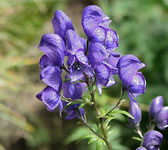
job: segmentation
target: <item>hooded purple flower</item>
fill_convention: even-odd
[[[141,110],[138,103],[135,101],[130,101],[129,104],[129,112],[134,118],[135,119],[129,118],[128,119],[129,122],[132,127],[137,126],[139,126],[139,124],[141,120]]]
[[[147,150],[147,149],[143,147],[140,147],[135,150]]]
[[[138,58],[133,55],[126,55],[124,56],[123,56],[119,59],[118,64],[117,63],[119,77],[122,82],[123,86],[127,91],[130,98],[131,99],[133,100],[133,98],[132,96],[136,97],[137,96],[144,93],[146,89],[146,82],[144,77],[141,72],[138,72],[138,70],[146,66],[142,63],[141,62]]]
[[[108,50],[111,52],[111,50],[112,50],[119,46],[118,45],[119,42],[117,33],[113,30],[108,28],[109,25],[111,21],[108,16],[105,15],[102,10],[98,6],[92,5],[85,8],[82,14],[82,24],[84,31],[87,36],[89,41],[94,42],[98,42],[103,44],[106,48]]]
[[[42,70],[40,75],[42,80],[43,80],[43,82],[54,89],[58,92],[60,92],[62,87],[62,82],[60,70],[58,67],[54,66],[49,66],[47,67]]]
[[[65,98],[69,98],[73,100],[80,99],[82,98],[82,93],[85,85],[86,88],[86,84],[84,83],[78,83],[80,82],[76,83],[73,83],[69,81],[65,82],[64,82],[62,87],[63,89],[63,94]]]
[[[89,62],[94,69],[96,65],[101,63],[106,59],[108,58],[108,52],[107,54],[106,49],[102,44],[98,43],[90,43],[89,45],[88,56]]]
[[[145,135],[144,134],[142,146],[146,148],[148,150],[161,150],[159,148],[163,138],[163,136],[160,132],[153,130],[148,131]]]
[[[151,103],[149,112],[151,119],[154,119],[155,115],[163,106],[163,97],[161,96],[157,96],[157,97],[153,99],[152,103]]]
[[[163,130],[168,127],[168,106],[164,107],[163,107],[155,114],[154,121],[157,125],[159,129]]]
[[[64,61],[64,56],[65,44],[63,40],[59,35],[55,34],[47,34],[43,35],[39,45],[38,48],[45,53],[44,57],[43,55],[40,61],[40,65],[41,69],[42,69],[48,66],[56,66],[61,67],[63,65]]]
[[[61,114],[63,107],[62,102],[60,96],[60,94],[54,89],[48,86],[49,87],[47,87],[41,91],[41,92],[36,95],[37,98],[44,103],[49,111],[53,111],[58,105],[60,110],[60,114]]]
[[[88,63],[88,59],[86,55],[85,57],[85,50],[86,46],[85,43],[86,43],[83,38],[80,38],[76,32],[72,30],[68,30],[66,36],[66,48],[65,52],[68,57],[67,63],[70,74],[71,75],[69,75],[72,82],[74,82],[84,78],[84,76],[83,72],[90,76],[93,76],[93,72],[91,68]]]
[[[98,64],[95,69],[96,77],[96,83],[99,94],[100,96],[102,93],[102,86],[107,87],[114,85],[116,82],[113,78],[112,76],[114,71],[115,73],[115,69],[110,68],[107,64]]]
[[[52,19],[53,29],[54,27],[54,33],[57,34],[64,39],[65,42],[65,36],[68,29],[70,29],[74,30],[74,29],[71,19],[63,12],[59,10],[56,10],[54,13],[54,15]]]
[[[80,118],[80,116],[81,115],[81,116],[85,116],[84,115],[85,112],[83,108],[79,108],[80,104],[75,104],[68,106],[65,111],[67,114],[65,118],[67,120],[71,120],[75,118]],[[64,107],[67,107],[65,106],[69,103],[64,101],[63,103]],[[79,112],[81,114],[79,116],[79,114]]]

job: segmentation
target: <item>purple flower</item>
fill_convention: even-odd
[[[141,120],[141,110],[138,103],[135,101],[130,100],[129,105],[129,112],[134,118],[135,119],[129,118],[128,119],[128,120],[130,124],[132,127],[137,126],[139,126],[139,124]]]
[[[154,119],[155,115],[163,106],[163,97],[161,96],[157,96],[157,97],[153,99],[152,104],[151,102],[149,113],[151,118]]]
[[[102,93],[102,86],[107,87],[114,85],[116,82],[113,78],[112,75],[113,75],[113,71],[116,72],[114,71],[115,69],[110,68],[108,65],[104,64],[98,64],[95,69],[96,77],[96,83],[99,94],[100,96]]]
[[[60,110],[60,114],[61,114],[63,107],[62,102],[60,96],[60,94],[54,89],[48,86],[49,87],[47,87],[41,91],[41,92],[36,95],[36,96],[39,100],[43,102],[49,111],[53,111],[58,105]]]
[[[60,69],[58,67],[54,66],[49,66],[47,67],[42,70],[40,75],[42,80],[43,80],[43,82],[54,89],[58,92],[60,92],[62,87],[62,82]]]
[[[63,12],[59,10],[57,10],[57,12],[56,10],[52,19],[53,29],[54,27],[54,33],[57,34],[63,38],[65,42],[65,36],[68,29],[70,29],[74,30],[74,29],[71,19]]]
[[[44,68],[51,65],[61,67],[63,65],[64,61],[64,56],[65,44],[63,40],[59,35],[55,34],[47,34],[43,35],[39,45],[38,48],[45,53],[44,57],[43,55],[40,61],[40,66],[42,70]]]
[[[108,58],[108,54],[105,47],[101,44],[99,43],[90,43],[89,45],[88,56],[89,62],[94,69],[96,65],[101,63],[106,59]]]
[[[70,74],[71,75],[69,75],[72,82],[79,81],[77,80],[84,79],[84,75],[83,73],[87,74],[89,76],[93,76],[93,72],[91,68],[88,63],[88,59],[85,55],[86,42],[85,39],[79,37],[77,33],[76,32],[72,30],[68,30],[66,36],[66,48],[65,52],[68,57],[67,63]]]
[[[160,132],[153,130],[148,131],[144,136],[143,139],[143,144],[142,142],[143,147],[144,147],[148,150],[161,150],[159,148],[163,138],[163,136]]]
[[[147,149],[143,147],[140,147],[135,150],[147,150]]]
[[[83,90],[81,90],[85,87],[82,87],[87,85],[84,83],[78,83],[80,82],[76,83],[73,83],[69,81],[66,82],[64,82],[62,87],[63,89],[63,94],[65,98],[69,98],[73,100],[80,99],[82,98],[82,94]]]
[[[164,107],[163,107],[155,114],[154,121],[157,125],[159,129],[163,130],[168,127],[168,106]]]
[[[84,115],[85,112],[83,108],[79,108],[80,104],[74,104],[69,106],[68,106],[65,111],[67,114],[65,118],[67,120],[71,120],[75,118],[80,118],[80,114],[81,116],[85,116]],[[63,102],[64,106],[65,108],[68,103],[69,102],[67,102]]]
[[[138,72],[138,70],[146,66],[142,63],[141,62],[138,58],[133,55],[126,55],[124,56],[123,56],[119,59],[118,64],[117,63],[119,77],[122,82],[123,86],[127,91],[130,98],[133,99],[132,96],[136,97],[137,96],[144,93],[146,89],[146,82],[144,77],[141,72]]]
[[[84,31],[87,36],[89,41],[94,42],[98,42],[104,45],[109,52],[110,52],[114,49],[118,47],[119,42],[117,33],[113,30],[108,28],[109,24],[110,24],[111,20],[109,20],[109,17],[104,14],[102,10],[98,6],[92,5],[85,8],[82,14],[82,24]]]
[[[109,21],[109,17],[105,15],[101,9],[100,7],[99,9],[99,7],[95,5],[91,5],[87,7],[83,10],[82,17],[82,25],[86,35],[90,38],[91,37],[92,39],[92,33],[96,28],[100,26],[104,27],[108,27],[111,21],[110,19]]]

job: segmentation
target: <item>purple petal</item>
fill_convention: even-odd
[[[76,58],[75,60],[75,56],[71,55],[69,55],[68,58],[67,63],[68,67],[70,67],[71,68],[75,62]]]
[[[84,47],[84,51],[86,51],[87,47],[87,40],[84,38],[80,38],[81,42]]]
[[[40,68],[43,69],[48,66],[55,66],[56,64],[45,55],[43,55],[40,60]]]
[[[163,106],[163,97],[162,96],[158,96],[154,98],[150,106],[150,108],[149,113],[151,118],[153,119],[155,115]]]
[[[102,85],[101,80],[97,79],[96,80],[96,84],[98,91],[99,95],[103,94],[102,93]]]
[[[54,15],[52,19],[53,29],[54,27],[54,33],[57,34],[63,38],[65,42],[65,36],[68,29],[70,29],[74,30],[74,29],[71,19],[63,12],[59,10],[56,10],[54,13]]]
[[[163,136],[160,132],[153,130],[151,130],[149,131],[144,135],[143,140],[143,144],[142,142],[143,147],[145,147],[147,149],[151,150],[152,147],[154,150],[158,150],[162,141],[163,137]]]
[[[154,121],[157,125],[159,129],[163,130],[168,127],[168,106],[166,107],[164,107],[159,110],[155,115]]]
[[[98,64],[100,65],[97,65],[95,70],[96,74],[96,83],[100,96],[102,92],[101,85],[106,86],[108,83],[110,76],[111,73],[110,68],[109,69],[106,65],[102,64]]]
[[[76,53],[79,49],[83,49],[84,52],[84,46],[82,42],[81,43],[81,39],[76,32],[72,30],[68,30],[66,33],[66,51],[72,55],[75,55]]]
[[[92,66],[94,66],[98,64],[104,62],[102,61],[108,57],[106,56],[108,56],[105,48],[102,44],[98,43],[90,43],[89,47],[88,56],[89,61]]]
[[[111,65],[115,68],[117,67],[117,64],[120,58],[120,54],[116,53],[111,53],[106,61],[108,62],[106,63],[109,63]]]
[[[75,82],[84,78],[84,76],[81,70],[75,70],[71,72],[69,76],[71,80],[71,82]]]
[[[146,87],[146,81],[144,77],[141,72],[137,72],[133,77],[132,80],[127,88],[128,91],[134,95],[134,97],[139,96],[137,95],[141,94],[145,93]]]
[[[143,68],[146,65],[142,63],[141,63],[139,59],[136,57],[132,55],[124,55],[126,56],[122,56],[119,60],[117,64],[117,67],[119,71],[118,74],[119,72],[119,76],[125,88],[127,89],[127,88],[132,80],[132,79],[135,75],[139,69]]]
[[[74,83],[74,84],[69,81],[65,82],[64,82],[62,87],[63,89],[63,93],[64,97],[69,98],[73,99],[71,100],[81,99],[82,97],[82,87],[80,83]]]
[[[111,52],[116,48],[118,47],[119,43],[119,39],[117,34],[114,30],[110,29],[106,29],[106,36],[105,45],[108,51]]]
[[[129,103],[129,112],[134,118],[135,119],[129,118],[128,117],[128,121],[130,122],[130,124],[138,126],[141,120],[141,110],[138,103],[136,101],[132,101],[132,99]]]
[[[61,90],[62,85],[62,81],[60,71],[58,67],[50,66],[49,66],[45,68],[41,71],[41,79],[42,79],[44,83],[53,88],[58,92],[62,91]]]
[[[106,37],[106,29],[102,27],[97,27],[97,29],[96,27],[94,31],[92,31],[92,35],[90,39],[89,40],[94,43],[100,43],[105,46],[107,45],[105,45]]]
[[[83,12],[82,15],[82,24],[84,31],[89,38],[93,37],[92,36],[92,32],[99,26],[106,27],[108,27],[108,25],[109,25],[111,21],[110,21],[108,16],[105,15],[101,9],[102,8],[97,7],[99,6],[92,5],[87,7],[86,7]]]
[[[106,86],[107,87],[114,86],[112,85],[116,84],[116,82],[113,77],[112,75],[111,75]]]
[[[38,47],[38,48],[42,50],[49,59],[49,60],[57,66],[61,67],[64,62],[64,52],[65,46],[64,42],[60,36],[55,34],[47,34],[43,35],[40,43]]]
[[[84,65],[88,66],[88,58],[85,56],[84,51],[83,49],[79,49],[76,53],[76,58],[78,61],[80,63]]]
[[[57,107],[61,100],[60,101],[60,96],[54,89],[50,87],[47,87],[41,91],[40,94],[36,94],[39,96],[40,96],[41,101],[43,101],[43,102],[46,106],[49,111],[52,111]]]

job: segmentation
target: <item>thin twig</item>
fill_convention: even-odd
[[[105,114],[104,116],[108,116],[112,111],[118,107],[123,99],[124,94],[124,90],[125,91],[123,87],[122,86],[120,98],[116,104],[117,105],[114,105],[112,109]]]
[[[104,141],[106,140],[94,130],[92,129],[86,121],[81,115],[80,113],[80,119],[85,126],[93,133]],[[79,112],[78,111],[78,113],[79,113]]]

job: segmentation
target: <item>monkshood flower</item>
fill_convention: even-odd
[[[142,146],[146,148],[148,150],[160,150],[160,148],[159,148],[161,144],[163,137],[163,136],[160,132],[153,130],[148,131],[145,135],[144,134]]]
[[[99,7],[94,5],[89,5],[91,6],[86,7],[83,12],[82,15],[82,24],[84,31],[87,36],[89,41],[92,42],[98,42],[103,44],[109,52],[110,52],[116,48],[118,47],[119,41],[117,33],[113,30],[109,28],[108,27],[111,21],[108,16],[107,17]]]
[[[107,87],[109,87],[115,84],[116,82],[113,78],[113,69],[108,66],[109,65],[103,64],[98,64],[95,69],[96,77],[96,85],[100,96],[102,93],[102,86]]]
[[[68,29],[74,30],[74,29],[71,19],[63,12],[59,10],[56,10],[54,13],[54,15],[52,19],[53,29],[54,27],[54,33],[57,34],[65,40],[66,33]]]
[[[40,76],[43,82],[54,89],[58,92],[60,92],[62,87],[62,82],[61,73],[60,69],[56,66],[49,66],[45,68],[41,71],[41,72]]]
[[[43,102],[49,111],[53,111],[58,105],[60,112],[60,116],[63,109],[63,105],[61,100],[59,92],[58,92],[54,89],[48,86],[49,87],[44,88],[41,92],[36,95],[36,96],[39,100]]]
[[[47,34],[43,35],[39,45],[38,48],[46,55],[43,55],[40,61],[40,65],[41,69],[42,69],[48,66],[56,66],[61,67],[63,65],[64,61],[64,56],[65,44],[63,40],[59,35],[55,34]]]
[[[162,107],[155,115],[154,121],[157,125],[158,128],[162,130],[163,130],[168,127],[168,106],[164,107]]]
[[[106,48],[100,43],[90,43],[89,45],[88,56],[89,62],[94,70],[96,74],[96,83],[99,94],[101,95],[102,91],[102,86],[107,87],[114,85],[116,83],[113,78],[113,75],[117,74],[118,70],[116,67],[116,60],[117,62],[115,55],[114,58],[115,59],[111,59],[114,56],[113,55],[108,53],[106,50]]]
[[[77,33],[76,32],[72,30],[68,30],[66,34],[66,48],[65,53],[67,57],[68,55],[67,66],[68,64],[69,74],[70,72],[69,76],[72,82],[79,81],[77,80],[84,79],[84,73],[88,75],[89,76],[93,76],[93,72],[91,68],[88,63],[88,59],[86,55],[85,57],[86,40],[83,38],[79,37]]]
[[[86,83],[82,83],[76,82],[78,83],[72,83],[71,81],[67,81],[65,82],[64,82],[62,87],[63,89],[63,94],[65,98],[69,98],[73,100],[80,99],[82,98],[82,94],[85,89],[86,85]]]
[[[147,150],[147,149],[143,147],[140,147],[135,150]]]
[[[155,115],[163,106],[163,97],[161,96],[156,96],[158,97],[154,98],[150,106],[149,113],[149,114],[152,120],[153,118],[154,120]]]
[[[80,118],[82,115],[83,117],[85,112],[83,108],[79,108],[80,104],[74,104],[69,106],[68,106],[65,111],[67,114],[65,118],[66,120],[70,120],[76,118]],[[67,107],[65,106],[69,103],[64,101],[63,102],[64,107]]]
[[[144,93],[146,89],[146,82],[144,77],[141,72],[138,72],[138,70],[146,66],[135,56],[133,55],[126,55],[121,57],[120,58],[117,64],[118,72],[119,77],[122,82],[124,89],[127,90],[129,98],[132,100],[133,100],[133,97],[137,97],[139,95]]]
[[[128,120],[130,124],[131,127],[138,127],[141,120],[141,110],[138,103],[135,101],[130,100],[129,105],[129,112],[134,118],[135,119],[129,118],[128,119]]]

